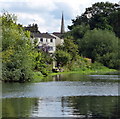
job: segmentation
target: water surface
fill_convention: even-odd
[[[51,81],[38,83],[3,83],[3,117],[65,117],[94,118],[108,118],[113,119],[111,118],[117,119],[120,115],[119,116],[120,111],[119,104],[120,104],[119,99],[120,98],[119,91],[119,83],[118,81],[120,80],[119,75],[114,74],[110,75],[96,75],[82,76],[78,74],[61,74],[63,75],[58,75],[53,77],[49,77],[49,79],[53,81]]]

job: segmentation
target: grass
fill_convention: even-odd
[[[35,82],[42,82],[44,78],[44,74],[43,76],[41,72],[33,72],[33,76],[34,74],[33,79],[34,80],[30,81],[34,83]]]

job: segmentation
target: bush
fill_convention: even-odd
[[[72,57],[71,56],[69,53],[62,50],[58,50],[57,52],[56,50],[55,56],[56,62],[57,60],[58,65],[63,66],[69,63]]]
[[[102,69],[107,67],[104,67],[104,65],[100,63],[96,62],[94,62],[93,64],[92,62],[90,69],[94,70],[98,69]]]
[[[3,80],[12,81],[18,81],[20,82],[29,81],[31,80],[33,75],[32,72],[33,67],[33,62],[32,58],[30,54],[31,54],[32,49],[30,41],[30,33],[28,32],[24,32],[21,27],[19,27],[16,23],[14,16],[13,14],[13,16],[9,14],[4,13],[2,17],[1,16],[2,22],[2,56],[2,61],[3,65],[2,70],[2,76]]]
[[[118,64],[120,59],[119,60],[118,53],[118,40],[119,40],[115,35],[114,33],[107,30],[99,30],[95,29],[91,31],[89,31],[85,34],[84,38],[80,40],[79,44],[79,48],[80,54],[91,59],[92,59],[93,63],[95,61],[102,63],[106,66],[110,67],[111,68],[117,68],[117,65],[120,65]]]

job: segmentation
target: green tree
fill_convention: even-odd
[[[48,73],[52,71],[52,67],[53,59],[51,55],[47,52],[44,51],[44,48],[41,49],[41,47],[39,50],[38,45],[38,39],[36,39],[38,38],[34,39],[33,44],[32,56],[34,60],[33,59],[34,63],[34,70],[37,71],[41,72],[43,75],[48,75]],[[47,46],[46,47],[47,49]]]
[[[55,57],[55,58],[59,66],[63,66],[67,64],[71,61],[71,55],[67,52],[62,50],[58,50],[57,52],[56,50]]]
[[[53,70],[52,69],[53,58],[50,56],[51,55],[38,49],[36,49],[35,51],[34,49],[32,56],[33,54],[34,60],[34,69],[35,71],[39,71],[44,75],[48,75],[49,72]]]
[[[32,33],[40,33],[40,31],[38,29],[38,25],[33,23],[32,25],[30,24],[26,27],[24,27],[24,29],[31,32]]]
[[[77,45],[78,45],[79,41],[83,38],[85,33],[89,30],[90,30],[90,29],[89,25],[82,24],[80,25],[74,26],[72,30],[67,33],[66,33],[65,37],[69,37],[67,38],[71,37],[71,39],[73,42],[74,43]],[[77,49],[78,49],[78,48],[77,47]]]
[[[24,82],[25,81],[30,81],[32,78],[32,73],[33,63],[32,59],[31,54],[32,49],[30,39],[30,34],[27,30],[27,32],[24,32],[22,28],[16,24],[16,16],[8,13],[3,13],[3,14],[0,19],[2,19],[2,63],[3,61],[2,74],[3,80],[14,81]]]
[[[86,32],[86,31],[90,30],[90,29],[89,25],[81,24],[82,25],[78,25],[71,30],[71,35],[72,35],[74,39],[77,39],[80,38],[78,39],[82,38],[83,38],[83,37]]]
[[[73,25],[67,27],[71,30],[76,26],[83,24],[83,23],[87,25],[88,24],[90,25],[90,29],[93,30],[95,28],[104,29],[102,30],[107,29],[112,31],[113,30],[116,34],[116,35],[120,37],[120,32],[118,27],[116,27],[116,23],[118,25],[120,22],[119,23],[120,19],[119,15],[120,9],[120,5],[112,3],[107,2],[103,3],[105,2],[98,2],[94,4],[93,3],[92,7],[90,7],[86,8],[86,10],[81,16],[77,16],[75,20],[74,18],[73,21],[72,19]]]
[[[71,60],[75,60],[77,58],[78,52],[78,47],[73,41],[72,37],[71,36],[69,37],[64,39],[64,41],[63,45],[57,46],[57,50],[62,50],[70,54],[72,58]]]
[[[79,43],[79,47],[81,55],[85,56],[86,57],[90,58],[94,61],[97,61],[102,63],[106,66],[113,68],[116,68],[119,63],[120,59],[118,57],[118,40],[119,40],[115,35],[114,33],[106,30],[99,30],[95,29],[91,31],[89,31],[87,32],[84,37]]]
[[[117,35],[120,39],[120,27],[117,26],[120,26],[120,10],[119,10],[113,13],[109,16],[109,20],[110,24],[113,28],[113,30],[116,34],[116,37]]]

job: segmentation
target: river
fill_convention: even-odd
[[[34,83],[3,83],[2,86],[2,115],[4,118],[11,117],[17,117],[15,118],[23,117],[27,117],[25,118],[32,117],[78,117],[82,119],[90,118],[91,119],[95,118],[100,119],[118,119],[120,116],[120,109],[119,107],[120,103],[119,98],[120,100],[119,89],[119,84],[120,78],[118,74],[95,75],[79,75],[78,73],[75,73],[71,74],[64,74],[53,76],[50,77],[46,79],[46,82]]]

